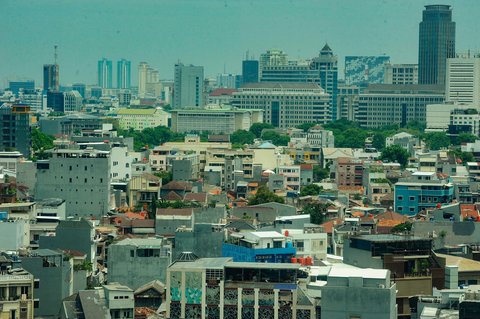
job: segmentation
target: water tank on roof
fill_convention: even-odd
[[[0,212],[0,221],[3,222],[7,221],[8,217],[8,213],[6,212]]]

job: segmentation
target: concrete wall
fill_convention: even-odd
[[[0,245],[0,250],[6,250],[17,251],[20,247],[26,247],[29,243],[29,234],[27,230],[26,232],[25,221],[23,220],[18,220],[14,222],[0,222],[0,232],[1,236]]]
[[[326,285],[322,289],[321,312],[322,318],[335,319],[342,319],[355,317],[373,319],[393,319],[397,318],[395,299],[395,286],[389,289],[383,289],[367,287],[348,287],[350,286],[340,287]]]
[[[222,257],[222,246],[224,239],[224,232],[216,232],[212,231],[212,224],[195,224],[193,232],[175,232],[175,247],[173,253],[174,259],[181,253],[187,251],[191,251],[201,258]]]
[[[368,268],[383,269],[383,260],[380,258],[371,258],[371,251],[362,250],[350,247],[350,241],[346,239],[343,245],[343,261],[344,263],[363,268]]]
[[[170,259],[169,256],[163,257],[140,257],[137,256],[136,251],[137,247],[132,245],[119,245],[113,244],[109,246],[108,257],[109,270],[108,277],[108,282],[117,282],[123,285],[125,285],[135,290],[139,287],[153,280],[159,280],[165,283],[166,275],[166,270],[169,264]],[[133,257],[132,258],[131,251],[134,251]],[[150,247],[154,249],[158,247]]]
[[[39,288],[34,290],[34,298],[39,300],[39,307],[35,309],[34,314],[35,318],[40,316],[44,318],[57,318],[63,299],[72,294],[73,290],[72,283],[72,271],[70,262],[63,262],[57,267],[43,267],[42,262],[42,258],[38,257],[24,257],[22,260],[22,267],[33,275],[34,275],[35,279],[39,279]]]
[[[102,158],[58,158],[54,157],[49,160],[48,168],[42,163],[37,162],[37,181],[35,195],[35,199],[56,198],[63,198],[66,202],[67,216],[84,216],[88,217],[92,216],[99,219],[109,211],[110,187],[110,166],[108,157]]]
[[[416,222],[413,224],[412,231],[415,236],[428,238],[435,232],[434,241],[434,247],[437,249],[451,245],[456,245],[468,243],[476,243],[480,237],[480,223],[467,221],[463,222],[440,222]]]

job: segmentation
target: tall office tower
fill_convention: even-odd
[[[423,14],[423,18],[419,25],[419,56],[418,60],[419,68],[419,84],[445,84],[447,58],[455,58],[455,22],[452,21],[452,11],[450,5],[426,5]]]
[[[202,66],[185,65],[181,63],[175,64],[174,79],[174,93],[173,104],[174,108],[185,107],[202,107],[204,104],[204,98],[203,94],[204,88],[204,70]]]
[[[149,67],[148,63],[144,62],[140,62],[139,66],[138,67],[138,74],[139,78],[138,83],[138,94],[140,97],[144,97],[146,93],[147,77],[147,75]]]
[[[102,58],[104,59],[98,61],[98,85],[102,88],[112,88],[112,61],[105,58]]]
[[[129,89],[131,85],[131,62],[125,59],[122,59],[117,62],[117,88],[120,89]]]
[[[78,91],[80,95],[84,98],[86,98],[86,85],[82,83],[76,83],[72,85],[72,90]]]
[[[448,101],[467,104],[474,104],[477,108],[480,104],[480,54],[470,55],[468,52],[467,54],[459,55],[455,58],[450,58],[447,60],[446,83],[446,100]]]
[[[243,83],[246,84],[251,83],[255,83],[259,82],[259,61],[257,60],[247,60],[249,59],[242,61],[242,71]]]
[[[43,87],[44,91],[58,91],[59,89],[59,65],[57,64],[45,64],[43,67]]]
[[[273,49],[272,49],[265,51],[267,52],[260,55],[259,64],[259,77],[261,80],[262,76],[262,72],[264,67],[266,67],[271,66],[269,67],[278,66],[283,66],[288,64],[288,58],[286,53],[285,53],[281,50]]]
[[[236,75],[230,74],[218,74],[217,77],[216,82],[216,86],[219,88],[236,88]]]
[[[30,156],[31,144],[31,130],[30,125],[31,115],[30,106],[23,104],[12,104],[14,105],[3,104],[0,108],[0,126],[2,129],[2,134],[0,134],[0,149],[6,150],[15,149],[22,153],[26,157]]]
[[[319,72],[320,80],[320,86],[331,96],[332,102],[332,120],[337,120],[337,109],[336,111],[337,104],[336,99],[337,101],[338,74],[338,65],[337,67],[338,60],[336,55],[334,55],[332,49],[326,43],[320,52],[318,57],[313,59],[313,67]]]
[[[385,66],[384,80],[384,84],[418,84],[418,64],[394,64],[386,63]]]

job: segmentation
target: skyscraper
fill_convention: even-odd
[[[334,55],[332,49],[326,43],[320,52],[318,57],[313,59],[313,67],[319,71],[320,79],[320,86],[325,89],[326,93],[330,94],[332,101],[332,120],[337,120],[337,112],[336,108],[337,104],[336,100],[337,100],[338,73],[338,65],[337,67],[338,60],[336,55]]]
[[[102,88],[112,88],[112,61],[105,58],[102,58],[104,59],[98,61],[98,85]]]
[[[259,82],[259,61],[257,60],[247,60],[249,59],[242,61],[242,76],[243,82],[244,84],[251,83],[255,83]]]
[[[59,65],[57,64],[45,64],[43,67],[43,87],[44,91],[58,91],[59,89]]]
[[[117,88],[120,89],[129,89],[131,85],[131,62],[125,59],[122,59],[117,62]]]
[[[480,54],[472,54],[469,53],[465,54],[457,54],[457,58],[450,58],[447,60],[446,79],[446,99],[447,101],[473,105],[480,105]]]
[[[447,58],[451,58],[455,57],[455,22],[452,21],[452,11],[450,5],[426,5],[423,14],[423,18],[419,25],[419,57],[418,61],[419,67],[419,84],[445,84]]]
[[[0,127],[2,127],[2,133],[0,136],[0,149],[5,150],[15,149],[22,153],[26,157],[30,156],[31,146],[31,130],[30,126],[31,116],[30,106],[22,104],[9,105],[5,103],[0,108]]]
[[[138,69],[139,80],[138,81],[138,96],[143,98],[148,96],[152,97],[156,97],[161,95],[161,89],[162,85],[160,79],[159,71],[149,66],[149,64],[145,62],[140,62]]]
[[[204,104],[203,90],[204,86],[204,70],[202,66],[185,65],[181,63],[175,64],[174,79],[174,99],[173,104],[174,108],[183,107],[202,107]]]

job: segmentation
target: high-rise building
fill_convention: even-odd
[[[83,98],[82,97],[78,91],[73,90],[68,92],[63,92],[64,104],[64,112],[77,112],[81,111]]]
[[[9,105],[4,103],[0,108],[0,127],[2,131],[0,135],[0,147],[4,150],[15,149],[22,153],[26,157],[30,156],[31,144],[31,129],[30,127],[31,113],[29,105],[19,104]]]
[[[313,59],[313,67],[319,72],[320,80],[320,86],[324,89],[326,93],[330,94],[332,101],[332,120],[337,120],[337,114],[336,107],[338,80],[338,65],[337,67],[338,60],[336,55],[334,55],[332,49],[326,43],[320,52],[318,57]]]
[[[450,58],[447,60],[446,83],[446,100],[459,103],[480,105],[480,54],[476,54],[472,55],[468,54],[459,55],[455,58]]]
[[[385,66],[384,80],[383,84],[418,84],[418,64],[394,64],[387,63]]]
[[[105,58],[102,58],[104,59],[98,61],[98,85],[102,88],[112,88],[112,61]]]
[[[160,80],[160,76],[158,71],[152,68],[145,62],[140,62],[138,69],[139,80],[138,83],[138,96],[142,98],[149,96],[152,97],[156,97],[161,95],[162,87]]]
[[[450,5],[426,5],[423,14],[423,18],[419,25],[419,56],[418,60],[419,70],[419,84],[445,84],[447,58],[455,58],[455,22],[452,21],[452,11]]]
[[[117,62],[117,88],[120,89],[129,89],[131,85],[131,62],[125,59],[122,59]]]
[[[43,67],[43,87],[44,91],[58,91],[59,89],[59,65],[57,64],[45,64]]]
[[[257,60],[247,60],[249,59],[242,61],[242,76],[243,82],[244,84],[251,83],[255,83],[259,81],[259,61]]]
[[[82,98],[86,98],[86,85],[82,83],[76,83],[72,85],[72,90],[78,91],[82,97]]]
[[[204,98],[203,94],[204,90],[204,71],[203,66],[184,65],[183,63],[175,63],[174,80],[174,95],[173,102],[174,108],[185,107],[202,107],[204,104]]]

